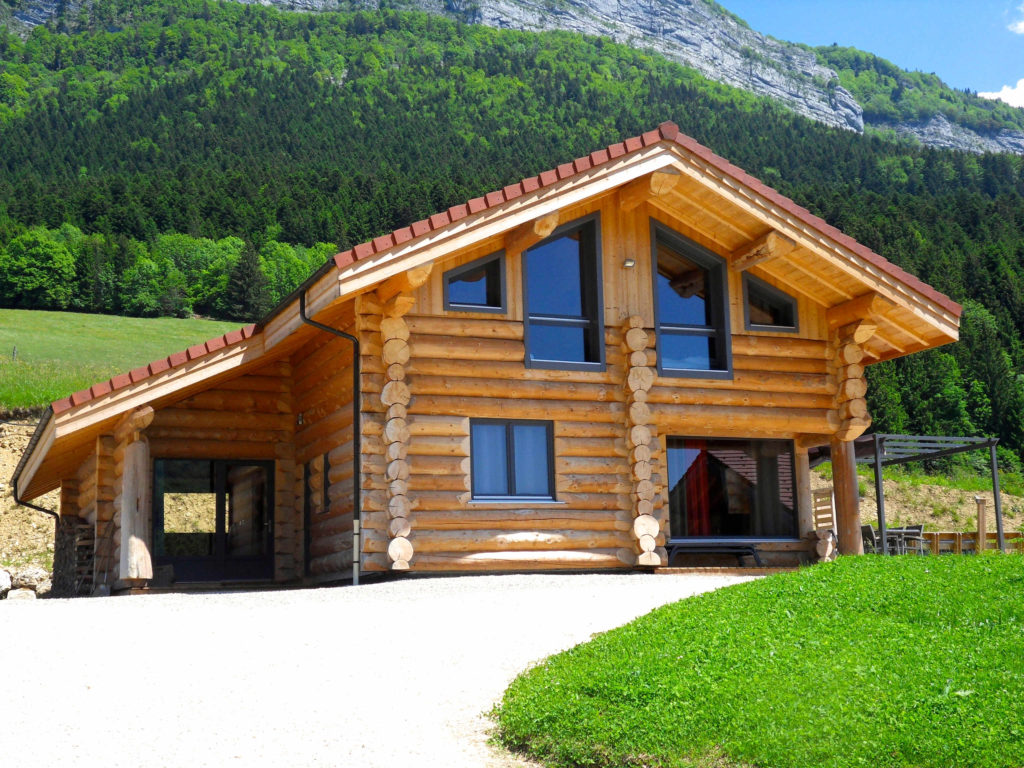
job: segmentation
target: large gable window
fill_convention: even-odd
[[[601,292],[599,219],[595,215],[559,228],[549,237],[523,254],[524,272],[526,365],[539,368],[603,370],[604,364],[603,326]]]
[[[727,318],[726,264],[723,259],[688,239],[654,222],[652,229],[654,290],[657,321],[658,368],[660,373],[670,375],[726,378],[730,376],[730,349]]]

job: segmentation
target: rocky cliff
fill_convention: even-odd
[[[712,0],[482,0],[391,0],[388,7],[422,10],[489,26],[531,31],[562,30],[607,37],[634,47],[653,50],[671,59],[694,68],[708,78],[775,99],[801,115],[835,127],[864,132],[865,124],[862,107],[840,84],[835,71],[821,64],[812,49],[759,34]],[[982,133],[951,123],[940,114],[927,121],[878,124],[879,128],[889,129],[927,145],[975,152],[1000,151],[1024,154],[1024,132],[1005,130]],[[379,0],[237,0],[300,11],[318,11],[379,6]],[[16,4],[15,19],[28,26],[41,23],[62,5],[73,7],[82,4],[73,0],[23,0]]]

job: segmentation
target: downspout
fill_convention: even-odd
[[[52,407],[48,407],[38,424],[16,468],[11,480],[13,492],[13,498],[16,504],[48,515],[55,519],[59,519],[59,514],[53,511],[24,500],[20,498],[19,485],[20,477],[29,456],[35,448],[42,433],[53,416]]]
[[[303,322],[331,334],[351,341],[353,349],[353,445],[354,477],[353,502],[353,556],[352,571],[353,585],[359,585],[361,553],[360,544],[361,498],[361,391],[360,343],[357,337],[313,320],[306,313],[306,289],[299,293],[300,317]]]

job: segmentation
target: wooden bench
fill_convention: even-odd
[[[724,542],[720,541],[704,542],[697,540],[669,540],[666,547],[667,551],[667,564],[671,565],[673,558],[678,554],[722,554],[735,555],[741,567],[743,563],[743,556],[751,556],[758,567],[763,567],[755,545],[742,542]]]

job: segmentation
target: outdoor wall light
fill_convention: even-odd
[[[636,265],[635,259],[631,258],[626,258],[623,263],[623,268],[632,268]]]

